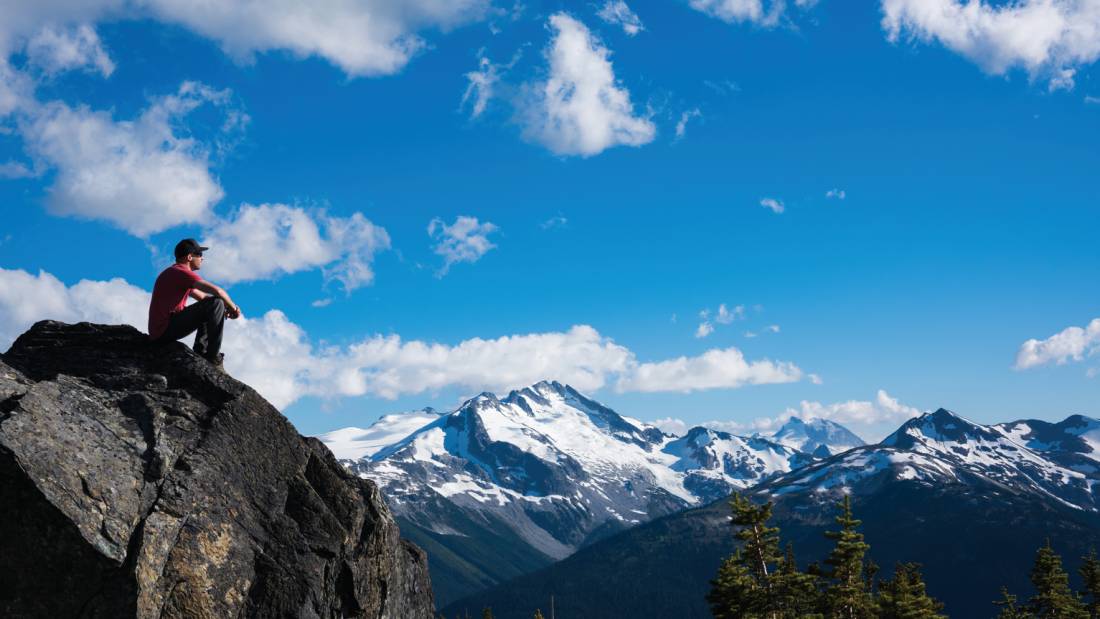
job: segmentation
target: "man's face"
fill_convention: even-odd
[[[203,261],[203,257],[201,253],[199,254],[189,254],[189,258],[188,262],[191,270],[196,271],[200,269]]]

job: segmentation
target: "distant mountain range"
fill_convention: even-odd
[[[823,559],[831,545],[821,532],[835,527],[832,518],[838,498],[849,494],[874,558],[888,577],[896,560],[922,563],[929,591],[947,604],[945,611],[953,617],[993,617],[1000,586],[1027,592],[1027,576],[1037,549],[1048,537],[1066,560],[1071,573],[1089,548],[1100,544],[1100,420],[1074,415],[1058,423],[1030,420],[993,425],[979,425],[944,409],[909,420],[879,444],[859,446],[764,480],[747,491],[756,501],[775,501],[774,523],[781,527],[784,542],[791,541],[802,564]],[[460,601],[443,610],[445,614],[491,606],[496,617],[529,617],[536,607],[546,608],[552,594],[561,616],[640,617],[710,617],[704,597],[720,563],[733,549],[727,501],[720,500],[647,523],[585,548],[561,562]]]
[[[320,437],[350,469],[379,483],[406,536],[428,550],[435,593],[440,605],[563,559],[591,543],[656,518],[712,502],[775,476],[804,468],[820,458],[864,443],[855,435],[832,421],[792,419],[772,436],[743,437],[702,427],[691,428],[684,436],[674,436],[648,424],[621,415],[564,384],[545,381],[500,397],[490,393],[479,394],[448,414],[429,409],[385,416],[369,427],[336,430]]]

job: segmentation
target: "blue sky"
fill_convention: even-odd
[[[133,5],[117,0],[0,12],[0,198],[6,210],[0,240],[0,348],[40,317],[144,324],[148,291],[176,241],[189,235],[210,241],[205,277],[226,285],[247,316],[227,329],[227,367],[278,404],[304,434],[369,423],[382,414],[430,405],[445,409],[481,389],[500,390],[547,378],[571,382],[621,412],[671,429],[706,422],[741,431],[766,428],[784,415],[826,416],[877,439],[914,412],[944,406],[982,423],[1083,413],[1098,417],[1100,321],[1098,286],[1100,85],[1096,85],[1100,11],[1095,2],[1048,0],[1007,3],[900,0],[767,3],[748,0],[630,3],[373,2],[321,5],[317,24],[289,8],[254,14],[242,3],[207,13],[182,0]],[[634,35],[607,17],[616,11],[642,24]]]

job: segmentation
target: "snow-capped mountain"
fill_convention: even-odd
[[[820,457],[826,457],[866,444],[863,440],[843,426],[835,422],[819,418],[804,420],[797,417],[792,417],[775,432],[768,437],[773,441],[800,451]]]
[[[1034,494],[1080,510],[1100,511],[1100,477],[1095,466],[1097,421],[1074,416],[1059,424],[1032,421],[988,426],[974,423],[944,408],[909,420],[879,444],[858,447],[774,479],[762,485],[756,491],[778,497],[791,494],[816,496],[831,502],[837,493],[869,494],[893,481],[910,480],[923,485],[958,483],[998,491]]]
[[[443,413],[428,407],[421,410],[385,415],[366,429],[353,427],[336,430],[316,437],[326,444],[339,460],[356,460],[373,455],[380,450],[397,442],[440,417]]]
[[[523,556],[511,556],[509,565],[529,569],[566,556],[592,541],[657,517],[727,496],[732,490],[747,488],[772,475],[792,470],[812,460],[811,456],[763,437],[742,437],[698,427],[681,437],[665,434],[655,427],[621,415],[564,384],[544,381],[501,398],[491,393],[479,394],[448,414],[425,411],[388,416],[366,429],[342,429],[320,436],[353,471],[378,482],[407,534],[419,543],[447,547],[473,540],[494,539],[481,545],[515,553],[519,547],[530,547]],[[450,566],[449,577],[464,578],[473,572],[477,583],[496,580],[495,567],[504,561],[502,555],[475,565]],[[460,560],[462,553],[435,552],[435,561]]]

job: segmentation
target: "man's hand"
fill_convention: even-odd
[[[240,307],[232,303],[227,309],[227,317],[231,319],[235,319],[239,318],[243,315]]]

